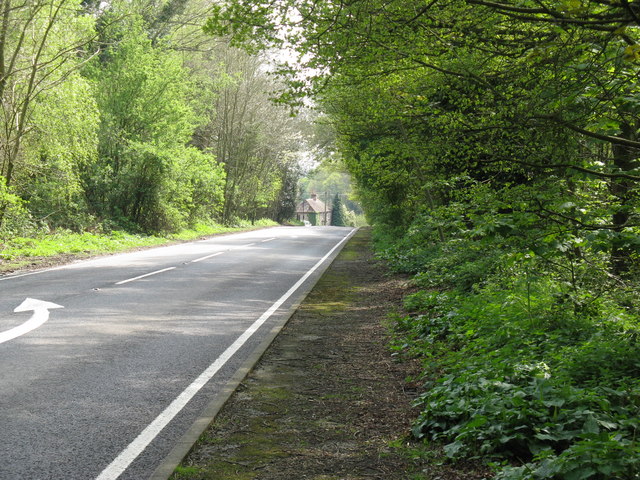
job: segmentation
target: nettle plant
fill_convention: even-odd
[[[496,478],[634,478],[640,467],[640,459],[635,438],[638,424],[633,415],[638,407],[611,400],[612,392],[577,388],[556,380],[549,376],[548,367],[543,364],[529,365],[511,369],[503,363],[504,359],[494,359],[495,364],[465,365],[433,382],[419,400],[423,410],[413,429],[415,437],[443,441],[445,453],[450,459],[471,458],[508,459],[509,463],[518,462],[521,467],[508,467],[506,463],[493,463],[500,472]]]
[[[594,299],[543,271],[532,259],[523,257],[518,265],[510,265],[510,274],[488,280],[483,287],[467,291],[419,291],[405,298],[405,308],[411,313],[397,320],[396,348],[424,358],[425,391],[416,401],[422,411],[412,430],[416,438],[442,442],[447,456],[453,460],[470,457],[492,460],[497,479],[636,479],[640,470],[637,412],[640,406],[640,350],[636,318],[605,298]],[[574,308],[579,295],[590,308]]]

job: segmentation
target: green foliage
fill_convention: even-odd
[[[242,51],[221,44],[214,55],[204,61],[205,66],[221,79],[215,86],[213,104],[204,110],[204,124],[197,130],[194,143],[200,148],[211,150],[224,168],[226,175],[226,184],[224,190],[224,206],[221,217],[223,222],[229,222],[235,217],[245,218],[253,220],[265,216],[280,220],[289,218],[295,208],[295,187],[300,171],[298,164],[298,152],[304,148],[304,139],[300,131],[300,120],[290,116],[287,109],[273,103],[269,93],[280,88],[279,84],[265,72],[261,59],[249,56]]]
[[[187,145],[197,125],[197,120],[190,102],[191,85],[180,58],[168,49],[153,45],[140,18],[131,12],[127,21],[113,35],[119,40],[116,46],[110,47],[100,62],[92,66],[91,74],[97,81],[97,100],[102,119],[99,138],[99,157],[86,176],[86,190],[90,195],[90,201],[100,215],[130,222],[146,232],[175,231],[195,222],[214,218],[221,211],[224,171],[212,156]]]
[[[130,234],[123,231],[114,231],[107,235],[88,233],[77,233],[61,231],[44,236],[34,237],[15,237],[7,240],[0,255],[3,260],[10,260],[20,257],[43,257],[67,254],[85,254],[110,253],[136,247],[161,245],[164,240],[158,237],[149,237]]]
[[[300,170],[297,165],[295,167],[290,165],[281,170],[281,185],[280,190],[275,207],[275,220],[281,224],[291,220],[295,217],[297,202],[296,191],[297,184],[300,174]]]
[[[231,0],[215,9],[206,27],[254,50],[287,42],[294,47],[307,76],[284,65],[280,72],[289,78],[290,88],[282,98],[295,107],[305,93],[312,95],[337,132],[336,144],[374,229],[379,253],[397,270],[414,274],[416,286],[430,290],[407,298],[412,314],[397,319],[396,353],[418,355],[424,362],[425,390],[418,403],[422,413],[414,431],[416,436],[443,442],[450,458],[481,457],[495,459],[498,478],[554,478],[579,479],[638,478],[637,422],[640,300],[639,209],[640,121],[637,11],[626,2],[566,1],[445,1],[419,3],[396,0],[340,3],[287,0],[280,2]]]
[[[3,266],[9,268],[12,264],[18,266],[20,259],[32,257],[51,257],[70,254],[80,256],[119,252],[134,248],[156,246],[177,241],[189,241],[213,235],[273,226],[278,225],[270,219],[261,219],[253,224],[247,221],[240,221],[234,226],[228,226],[212,223],[198,223],[191,228],[166,236],[132,234],[124,231],[114,230],[107,233],[76,233],[69,231],[60,230],[53,233],[34,233],[28,237],[24,237],[16,235],[0,237],[0,258],[3,262]]]
[[[0,175],[0,216],[3,220],[0,226],[0,242],[3,242],[7,239],[17,236],[33,234],[37,233],[38,229],[35,223],[26,209],[24,203],[20,197],[12,193],[10,188],[7,187],[3,177]]]
[[[446,454],[451,458],[510,459],[509,464],[495,463],[499,479],[570,478],[634,478],[638,470],[637,415],[640,399],[638,335],[640,331],[640,320],[605,298],[591,302],[589,309],[572,307],[567,298],[571,286],[542,275],[527,277],[521,274],[530,269],[530,259],[506,276],[504,270],[484,278],[483,287],[475,286],[472,292],[419,290],[405,299],[405,307],[411,314],[397,318],[394,348],[398,354],[410,354],[424,359],[425,391],[416,402],[423,410],[414,427],[414,436],[443,442]],[[511,462],[523,462],[521,467],[508,467]]]
[[[88,213],[81,178],[82,172],[91,167],[95,161],[97,152],[98,111],[92,95],[91,84],[75,72],[64,82],[39,96],[32,118],[36,127],[24,142],[25,160],[30,166],[28,170],[16,172],[16,189],[25,201],[32,216],[40,222],[54,229],[60,227],[81,231],[94,225],[96,220]]]
[[[425,387],[417,403],[422,412],[413,428],[415,436],[443,443],[446,454],[453,460],[470,457],[493,461],[499,479],[570,478],[634,478],[638,471],[637,450],[640,351],[637,340],[640,329],[640,318],[633,306],[635,299],[616,294],[618,278],[608,275],[607,247],[602,248],[598,235],[581,235],[545,224],[524,201],[532,185],[501,188],[498,196],[485,187],[489,184],[466,183],[444,206],[424,210],[407,229],[387,235],[380,226],[376,236],[381,255],[399,270],[415,273],[415,284],[424,288],[406,298],[405,307],[411,314],[396,318],[396,338],[392,346],[396,353],[423,358]],[[538,190],[537,197],[562,204],[562,193],[553,188],[553,201]],[[577,208],[576,203],[558,206],[558,211]]]
[[[0,174],[5,182],[24,202],[25,224],[34,221],[48,225],[66,223],[80,229],[90,217],[83,210],[82,192],[79,183],[80,170],[95,157],[94,137],[97,116],[88,85],[77,72],[82,63],[86,44],[94,33],[94,18],[82,13],[80,2],[75,0],[38,0],[33,2],[12,5],[6,4],[2,7],[4,20],[0,32],[2,39],[0,46],[0,142],[3,146],[0,155]],[[15,229],[15,218],[4,218],[0,211],[0,225],[10,221]]]
[[[4,186],[17,198],[0,211],[0,231],[24,235],[63,229],[78,231],[118,228],[136,232],[174,232],[201,222],[230,221],[237,217],[255,222],[263,216],[283,221],[293,214],[298,174],[298,152],[304,149],[300,123],[268,97],[280,86],[265,73],[264,59],[253,57],[205,35],[192,19],[202,17],[204,4],[182,0],[159,0],[147,4],[117,0],[104,4],[90,0],[36,0],[25,3],[0,5],[4,20],[0,26],[0,172]]]
[[[631,480],[638,478],[640,452],[636,442],[626,439],[612,438],[605,433],[600,435],[594,434],[595,438],[578,442],[575,447],[556,456],[548,452],[540,455],[540,462],[519,467],[507,467],[493,478],[499,480],[532,480],[552,478],[579,479],[606,479],[613,478]]]

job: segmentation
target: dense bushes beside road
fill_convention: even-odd
[[[640,398],[640,325],[634,284],[619,284],[613,279],[599,278],[592,266],[567,272],[551,268],[557,261],[512,248],[496,248],[496,238],[489,244],[475,232],[468,238],[463,233],[443,244],[434,241],[430,248],[423,237],[415,243],[409,234],[400,245],[386,243],[382,235],[378,235],[382,255],[400,270],[416,273],[414,283],[421,288],[405,299],[406,315],[397,315],[393,348],[397,355],[416,357],[422,361],[424,389],[417,402],[421,412],[412,431],[416,438],[443,443],[446,456],[452,459],[477,458],[494,463],[498,479],[613,479],[637,479],[640,471],[640,445],[638,441]]]

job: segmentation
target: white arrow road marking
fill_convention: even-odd
[[[303,283],[357,230],[354,229],[339,242],[266,311],[241,335],[203,372],[150,423],[101,473],[96,480],[116,480],[147,447],[169,423],[187,404],[214,376],[227,362],[276,311],[288,298],[292,296]]]
[[[34,311],[34,312],[31,318],[26,322],[19,326],[3,332],[0,332],[0,344],[25,334],[43,325],[49,318],[49,309],[65,308],[63,306],[53,303],[30,298],[26,298],[19,306],[14,309],[14,312]]]

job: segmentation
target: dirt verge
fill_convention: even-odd
[[[273,480],[302,479],[324,480],[403,479],[427,478],[438,479],[477,479],[482,477],[475,472],[456,471],[450,467],[430,464],[429,454],[409,454],[407,434],[416,412],[412,408],[412,392],[406,389],[405,378],[415,373],[415,365],[393,361],[387,348],[388,336],[384,323],[389,312],[399,307],[407,281],[401,277],[388,275],[381,264],[373,259],[369,246],[370,236],[368,230],[361,230],[346,246],[253,370],[243,382],[171,478],[175,480],[217,479],[232,480]]]

